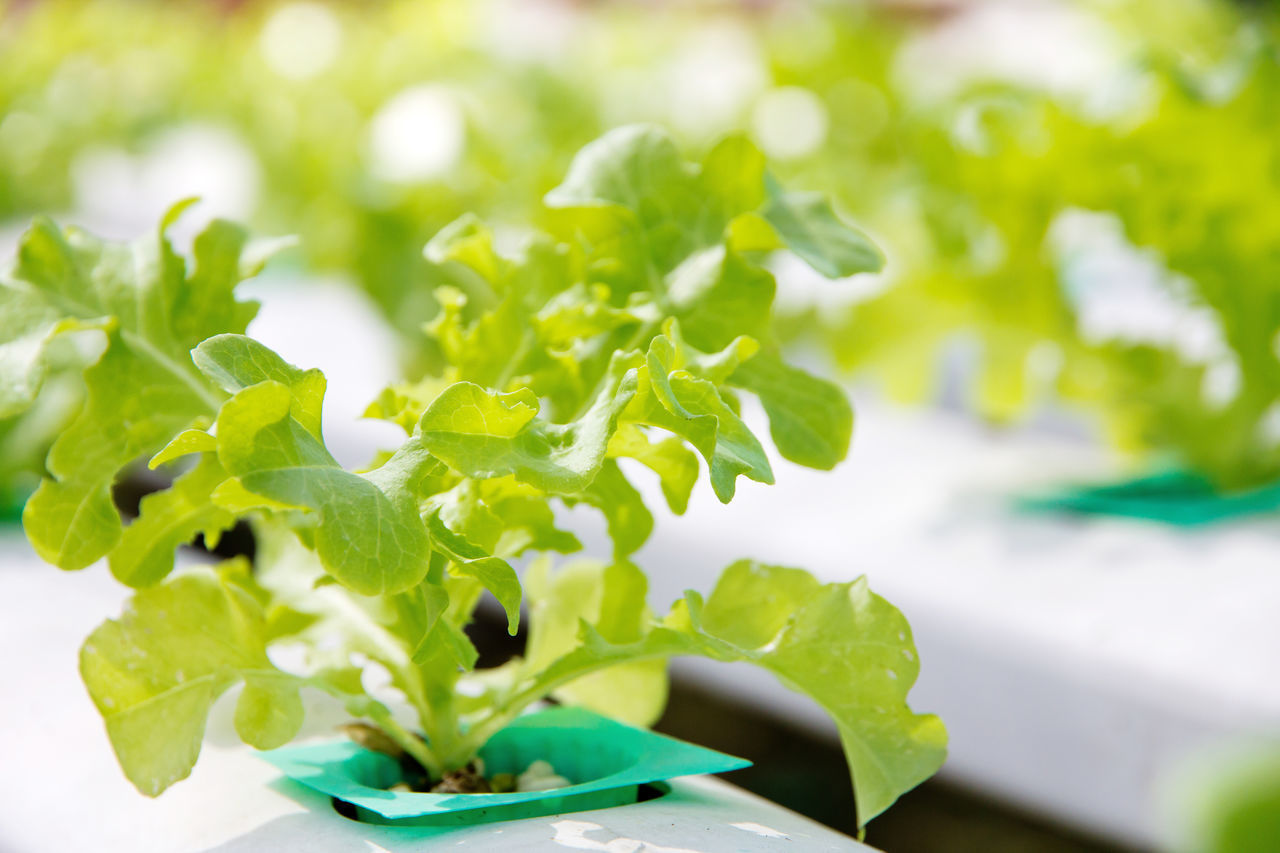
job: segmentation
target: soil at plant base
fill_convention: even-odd
[[[397,760],[401,768],[402,781],[390,786],[387,790],[409,792],[447,794],[505,793],[516,790],[516,779],[511,773],[495,773],[491,778],[484,775],[482,765],[472,762],[462,768],[447,772],[440,781],[434,781],[418,761],[410,755],[397,743],[376,726],[359,722],[343,724],[340,729],[357,744],[367,749],[387,755]]]
[[[445,773],[443,779],[431,788],[432,793],[450,794],[491,793],[495,791],[494,782],[501,781],[496,779],[492,782],[478,771],[474,763],[470,763],[466,767]],[[514,789],[513,780],[509,780],[511,784],[504,786],[508,790]],[[511,774],[497,774],[505,777]]]

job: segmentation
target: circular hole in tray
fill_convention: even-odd
[[[671,786],[664,782],[641,784],[638,788],[636,803],[642,803],[661,798],[671,792]],[[361,823],[365,823],[360,817],[358,809],[352,804],[335,797],[331,797],[331,804],[334,811],[346,819]]]

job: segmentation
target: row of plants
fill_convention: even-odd
[[[1277,154],[1268,130],[1280,89],[1277,43],[1253,25],[1239,27],[1232,48],[1207,69],[1192,70],[1154,51],[1133,75],[1130,105],[1115,114],[1091,115],[1083,107],[1008,86],[985,86],[950,105],[945,121],[933,121],[916,137],[913,161],[925,174],[920,195],[929,223],[926,255],[906,258],[895,285],[828,326],[831,348],[847,365],[878,369],[901,398],[916,399],[929,393],[940,349],[962,333],[978,344],[974,406],[994,422],[1010,422],[1047,397],[1067,401],[1101,420],[1116,445],[1146,461],[1183,466],[1227,490],[1265,486],[1280,476],[1277,335],[1280,331],[1280,291],[1274,286]]]
[[[631,558],[653,532],[653,517],[632,482],[638,465],[656,475],[670,510],[682,513],[703,470],[722,503],[734,497],[738,477],[772,483],[770,456],[739,415],[743,394],[760,399],[778,456],[809,468],[830,469],[847,454],[854,416],[840,387],[786,363],[770,330],[776,283],[763,261],[783,249],[832,277],[875,271],[883,262],[877,249],[816,194],[787,191],[767,172],[762,154],[742,136],[726,137],[697,162],[686,162],[669,136],[650,125],[615,130],[584,148],[546,202],[546,228],[505,253],[481,219],[464,215],[427,242],[422,263],[438,275],[441,312],[425,331],[443,357],[438,372],[378,392],[368,414],[402,425],[406,439],[359,471],[344,470],[326,449],[320,421],[326,378],[317,370],[294,367],[244,332],[258,306],[235,298],[237,284],[258,272],[279,241],[254,242],[241,227],[216,219],[196,236],[189,259],[176,251],[167,234],[188,205],[173,207],[155,232],[131,244],[112,243],[41,218],[24,234],[0,285],[0,400],[11,413],[39,403],[60,341],[97,355],[80,373],[85,402],[51,448],[47,476],[25,506],[23,528],[38,554],[63,569],[80,570],[104,559],[115,578],[136,590],[121,616],[103,623],[82,645],[79,668],[125,774],[141,792],[154,796],[192,772],[214,700],[237,685],[236,731],[259,750],[279,747],[299,733],[304,689],[328,693],[363,723],[352,728],[363,743],[396,755],[429,785],[455,784],[487,742],[548,696],[639,725],[653,723],[666,701],[665,661],[678,654],[754,663],[820,704],[835,720],[850,767],[861,825],[941,766],[947,737],[940,721],[905,704],[919,667],[906,619],[861,580],[823,584],[802,570],[744,561],[729,566],[708,596],[691,591],[660,616],[648,609],[646,576]],[[510,631],[530,621],[527,652],[502,667],[476,670],[477,652],[465,629],[486,592],[506,611]],[[259,546],[254,560],[175,570],[175,551],[199,535],[208,546],[240,520],[251,523]],[[553,562],[582,545],[557,519],[576,504],[601,512],[613,543],[609,561]],[[112,499],[112,483],[140,458],[172,475],[172,485],[142,499],[138,517],[126,525]],[[281,645],[305,649],[305,661],[286,668],[272,655]],[[367,689],[369,672],[389,672],[394,695]]]

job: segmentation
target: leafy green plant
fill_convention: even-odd
[[[920,399],[933,390],[941,351],[959,337],[975,343],[974,408],[995,422],[1012,422],[1042,398],[1062,399],[1099,422],[1116,445],[1148,464],[1179,466],[1212,481],[1217,489],[1248,489],[1280,477],[1276,398],[1280,377],[1274,342],[1280,329],[1273,246],[1276,226],[1275,155],[1269,127],[1280,89],[1275,38],[1236,18],[1234,48],[1210,69],[1189,70],[1152,47],[1129,81],[1135,101],[1128,110],[1106,115],[1017,87],[987,85],[903,126],[904,147],[919,175],[909,193],[921,215],[922,248],[909,257],[894,256],[897,275],[892,287],[849,311],[846,324],[830,324],[830,346],[844,365],[884,375],[899,398]],[[1121,274],[1100,272],[1098,245],[1063,246],[1062,226],[1080,214],[1108,224],[1114,233],[1104,250],[1130,261]],[[1144,269],[1150,277],[1134,330],[1091,322],[1124,309],[1094,298],[1132,289]]]
[[[482,222],[467,215],[441,231],[426,245],[426,261],[446,283],[435,293],[443,311],[426,331],[443,357],[440,373],[382,391],[368,413],[403,425],[407,438],[364,471],[345,471],[326,450],[321,427],[324,375],[290,365],[244,332],[256,306],[234,299],[235,284],[260,267],[265,252],[238,227],[218,220],[197,236],[188,262],[165,237],[177,207],[155,235],[132,245],[111,244],[41,219],[23,236],[14,265],[0,280],[0,402],[15,412],[39,398],[49,342],[86,331],[106,339],[100,358],[84,371],[85,404],[51,449],[47,478],[25,507],[24,526],[37,552],[62,568],[78,570],[104,557],[116,579],[138,589],[122,618],[103,623],[81,649],[81,671],[128,779],[152,796],[192,771],[213,700],[237,683],[236,730],[251,745],[268,749],[290,740],[302,723],[301,689],[324,690],[379,728],[434,776],[466,764],[486,739],[534,702],[550,695],[643,725],[655,721],[665,700],[665,661],[676,654],[755,663],[821,704],[838,724],[864,823],[938,768],[946,734],[936,717],[912,713],[905,700],[919,670],[907,622],[862,581],[822,584],[803,571],[743,561],[727,568],[708,597],[690,591],[659,619],[647,609],[645,576],[629,559],[652,532],[653,518],[627,474],[633,462],[656,473],[670,509],[682,513],[704,464],[715,496],[728,503],[740,477],[772,483],[771,460],[740,415],[740,395],[760,398],[779,455],[812,468],[831,468],[847,454],[853,414],[839,387],[784,362],[769,329],[776,282],[762,264],[769,252],[788,249],[827,275],[844,276],[879,268],[880,253],[819,195],[786,191],[767,174],[761,154],[742,137],[724,139],[699,163],[687,163],[663,131],[637,125],[613,131],[580,151],[564,181],[547,196],[549,231],[532,234],[518,253],[503,254]],[[525,606],[531,624],[527,654],[497,669],[476,670],[477,652],[464,630],[485,590],[504,608],[513,633]],[[521,584],[511,561],[528,554],[580,550],[578,539],[557,525],[557,508],[578,503],[602,512],[614,546],[610,563],[534,561]],[[174,572],[174,550],[200,533],[210,543],[240,518],[251,519],[261,545],[252,570],[243,562]],[[111,502],[111,482],[138,457],[175,472],[173,485],[143,499],[139,517],[126,527]],[[408,724],[362,685],[362,670],[382,666],[415,716]],[[305,668],[282,669],[267,651],[286,642],[308,650]]]
[[[1170,830],[1166,833],[1168,848],[1183,853],[1261,853],[1275,848],[1280,842],[1280,748],[1273,739],[1255,737],[1217,743],[1193,753],[1162,780],[1159,800],[1161,815]]]

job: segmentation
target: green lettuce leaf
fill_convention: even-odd
[[[761,401],[770,420],[770,434],[780,454],[791,462],[822,470],[831,470],[847,455],[852,437],[854,412],[843,389],[833,383],[786,364],[775,353],[767,352],[756,355],[736,369],[729,379],[729,383],[755,393]]]
[[[522,596],[520,583],[515,571],[506,561],[489,555],[487,550],[472,543],[464,536],[449,529],[438,509],[428,517],[427,524],[434,541],[434,548],[451,560],[451,570],[454,574],[475,579],[491,593],[503,608],[507,616],[509,633],[514,636],[518,628]]]
[[[274,667],[266,656],[266,625],[261,608],[250,595],[211,571],[186,573],[166,583],[135,594],[121,619],[108,621],[91,633],[80,653],[80,671],[93,700],[106,722],[108,735],[126,776],[143,793],[153,797],[190,773],[198,755],[209,710],[218,696],[237,683],[245,684],[235,712],[235,726],[242,740],[260,749],[278,748],[292,738],[301,726],[303,713],[298,680]]]
[[[762,446],[712,382],[688,371],[688,354],[680,344],[677,325],[672,320],[665,335],[652,339],[638,383],[637,391],[624,414],[626,421],[662,428],[685,439],[702,454],[708,463],[713,490],[721,501],[727,503],[734,495],[738,475],[765,483],[773,483],[773,473]]]
[[[898,610],[868,589],[865,579],[823,585],[806,572],[744,561],[728,567],[708,599],[691,592],[675,605],[664,621],[633,642],[615,642],[584,620],[579,631],[580,644],[538,673],[526,689],[528,696],[556,690],[604,667],[678,655],[697,655],[725,662],[746,661],[772,672],[782,684],[815,700],[835,720],[852,774],[860,826],[887,808],[896,798],[936,772],[945,758],[946,731],[936,716],[915,714],[906,703],[906,696],[917,677],[919,665],[906,621]]]
[[[290,414],[298,400],[286,385],[268,380],[241,390],[225,404],[217,420],[217,458],[232,479],[213,493],[213,501],[234,510],[297,508],[314,514],[314,549],[328,572],[338,581],[360,593],[370,595],[401,591],[418,584],[427,574],[431,541],[418,513],[419,485],[439,466],[413,437],[381,466],[363,475],[343,470],[320,441]]]
[[[773,275],[720,244],[694,255],[671,275],[669,295],[684,337],[692,346],[705,351],[720,351],[743,334],[763,341],[770,336],[770,318],[776,287]]]
[[[525,580],[530,599],[530,632],[522,670],[531,674],[542,671],[579,646],[580,624],[589,624],[597,634],[614,643],[633,643],[642,637],[652,616],[646,602],[647,581],[642,571],[626,561],[607,565],[582,560],[551,573],[546,562],[532,566]],[[654,658],[623,662],[593,672],[557,687],[552,695],[560,701],[585,707],[635,725],[646,726],[656,723],[666,704],[668,688],[665,659]]]
[[[445,390],[424,413],[418,427],[425,447],[439,459],[468,476],[482,479],[510,476],[551,493],[577,493],[590,485],[603,463],[609,439],[616,428],[620,413],[635,394],[636,372],[626,367],[625,359],[618,359],[589,409],[579,419],[567,424],[555,424],[536,417],[540,404],[528,389],[508,395],[491,392],[471,383],[458,383]]]
[[[212,502],[212,494],[229,476],[213,455],[209,453],[194,468],[178,477],[170,488],[147,495],[141,501],[138,518],[125,529],[117,547],[110,552],[108,562],[113,575],[128,586],[141,588],[157,583],[173,570],[175,550],[203,533],[206,547],[215,548],[221,534],[233,526],[236,515]]]
[[[608,531],[614,546],[614,557],[622,558],[632,554],[642,546],[653,530],[654,521],[640,494],[630,483],[614,460],[606,459],[590,485],[575,497],[565,499],[570,504],[579,501],[598,508],[605,517]]]
[[[631,424],[622,424],[612,437],[607,452],[610,457],[635,459],[658,475],[664,496],[671,511],[677,515],[685,513],[692,490],[698,479],[699,467],[697,457],[678,437],[669,437],[652,443],[641,427]]]
[[[775,229],[780,242],[820,273],[829,278],[839,278],[867,272],[878,272],[884,266],[884,257],[877,247],[861,232],[844,222],[834,211],[828,198],[820,193],[785,192],[776,182],[769,180],[769,201],[761,216]]]
[[[118,472],[140,456],[151,456],[183,428],[212,418],[225,397],[196,370],[188,351],[206,337],[225,331],[243,331],[257,304],[234,301],[233,287],[262,266],[247,250],[247,236],[239,227],[217,220],[195,238],[192,269],[170,246],[164,232],[182,210],[181,204],[169,213],[158,232],[131,245],[105,243],[75,229],[62,231],[47,220],[38,220],[21,240],[15,264],[0,280],[0,410],[11,412],[28,404],[44,378],[44,349],[56,336],[81,329],[98,329],[107,337],[101,357],[83,373],[88,398],[80,412],[54,443],[46,463],[50,475],[25,507],[24,526],[35,549],[45,559],[67,569],[83,568],[114,549],[122,534],[122,523],[111,501],[110,487]]]
[[[172,545],[178,535],[169,516],[186,511],[198,517],[210,516],[227,523],[231,515],[260,510],[302,510],[313,520],[306,528],[323,565],[336,580],[365,595],[402,591],[418,584],[427,574],[431,543],[417,504],[441,467],[413,436],[376,469],[359,475],[345,470],[331,457],[321,438],[321,415],[325,380],[318,370],[299,370],[254,340],[234,334],[211,337],[194,350],[195,362],[204,375],[233,396],[220,408],[215,425],[216,438],[184,431],[155,457],[163,461],[185,452],[201,452],[199,494],[190,475],[179,479],[174,488],[153,497],[156,519],[140,517],[138,541],[155,527],[168,537],[152,544],[157,557],[145,570],[121,569],[121,578],[140,583],[155,582],[172,566]]]

